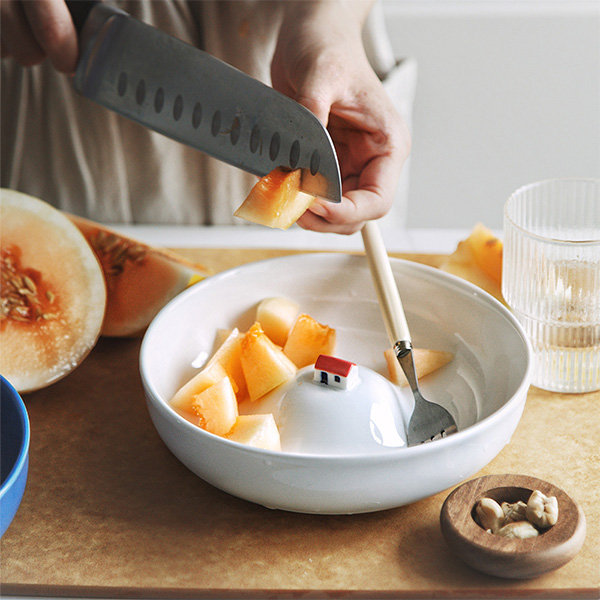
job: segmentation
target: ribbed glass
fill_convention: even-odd
[[[585,392],[600,389],[600,180],[558,179],[531,184],[516,191],[505,203],[502,294],[531,339],[535,357],[533,384],[544,389],[561,392]]]

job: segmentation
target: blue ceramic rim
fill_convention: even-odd
[[[0,501],[8,491],[12,487],[22,471],[27,461],[30,441],[30,426],[27,411],[24,403],[20,395],[12,385],[4,376],[0,375],[2,383],[2,387],[6,387],[12,394],[17,404],[20,423],[23,430],[23,441],[21,445],[17,459],[10,472],[0,488]]]

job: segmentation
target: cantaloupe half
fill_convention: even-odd
[[[419,348],[413,348],[413,359],[417,376],[419,380],[439,369],[453,360],[454,356],[451,352]],[[393,348],[388,348],[384,352],[390,380],[397,385],[406,386],[408,382],[400,365],[397,359]]]
[[[289,171],[281,168],[276,168],[257,182],[247,197],[233,214],[248,221],[264,225],[272,228],[287,229],[296,222],[314,201],[315,197],[300,190],[301,178],[301,169]]]
[[[203,266],[192,263],[172,252],[152,247],[123,235],[98,223],[72,215],[68,215],[81,231],[98,257],[104,273],[107,289],[107,302],[105,318],[102,328],[102,335],[122,337],[139,335],[164,305],[187,287],[211,274]]]
[[[242,338],[241,343],[241,363],[247,386],[250,400],[254,401],[260,398],[272,390],[295,376],[297,369],[293,362],[285,355],[280,347],[275,344],[266,336],[259,323],[255,322]]]
[[[334,353],[336,341],[336,330],[327,325],[319,323],[312,316],[305,314],[300,314],[293,325],[283,349],[284,354],[299,368],[314,364],[320,354],[333,355]]]
[[[481,224],[477,224],[467,238],[459,242],[455,251],[445,259],[440,266],[442,270],[458,276],[478,286],[502,302],[504,302],[501,292],[502,262],[503,245],[501,240],[494,235],[492,231]]]
[[[62,213],[41,200],[12,190],[2,189],[0,193],[1,252],[0,371],[18,391],[25,392],[42,388],[62,378],[78,366],[95,344],[100,333],[106,305],[106,291],[104,278],[98,260],[78,228]]]

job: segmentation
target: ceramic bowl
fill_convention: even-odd
[[[217,329],[237,327],[243,332],[253,323],[257,302],[269,296],[285,296],[296,301],[304,312],[337,329],[336,356],[386,375],[387,369],[383,352],[389,345],[367,263],[363,256],[313,253],[266,260],[236,268],[207,279],[174,298],[155,318],[144,336],[140,354],[140,369],[150,415],[158,433],[175,456],[197,475],[223,491],[268,507],[308,513],[339,514],[375,511],[404,505],[440,492],[468,478],[492,460],[508,442],[521,417],[530,380],[531,348],[519,323],[503,305],[477,287],[437,269],[394,258],[391,266],[401,294],[414,346],[453,352],[454,361],[421,381],[423,394],[445,406],[457,421],[459,432],[444,439],[419,446],[393,448],[373,454],[353,453],[342,455],[266,451],[242,445],[203,431],[177,414],[167,403],[177,389],[193,375],[204,358],[212,351]],[[404,404],[412,402],[408,389],[398,388]]]
[[[27,479],[30,432],[29,421],[25,405],[15,388],[4,377],[0,377],[1,381],[0,398],[0,424],[1,428],[0,437],[1,480],[0,491],[0,537],[4,534],[16,514],[22,499]]]

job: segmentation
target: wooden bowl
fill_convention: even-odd
[[[580,507],[563,491],[550,483],[530,476],[506,474],[484,476],[467,482],[455,489],[446,499],[441,510],[440,521],[442,532],[448,544],[464,562],[476,570],[502,578],[526,579],[535,577],[564,565],[575,556],[583,544],[586,528],[585,517]],[[513,503],[519,500],[526,502],[533,490],[539,490],[547,496],[555,496],[558,502],[559,512],[557,523],[534,538],[516,539],[503,537],[487,532],[475,521],[474,510],[476,503],[486,496],[500,503],[504,501]]]

